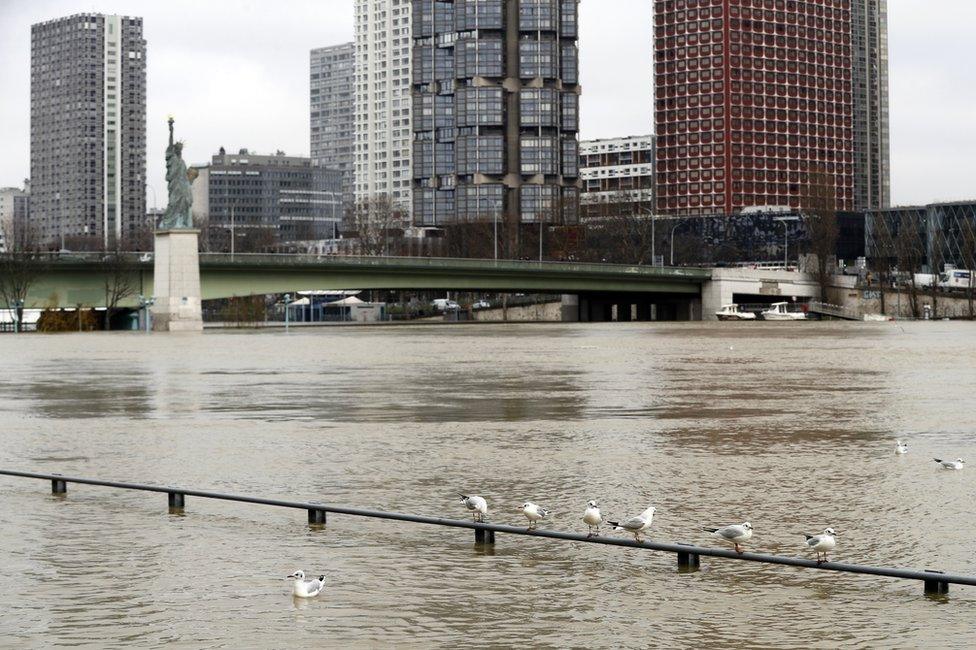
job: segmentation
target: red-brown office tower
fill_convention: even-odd
[[[801,207],[811,182],[835,187],[838,210],[852,209],[854,188],[851,15],[850,0],[655,0],[656,180],[658,213],[672,214],[733,214],[752,206],[778,206]]]

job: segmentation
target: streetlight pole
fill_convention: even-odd
[[[784,226],[784,270],[788,270],[788,223],[798,221],[800,217],[778,217],[773,220],[779,222]]]
[[[230,247],[231,261],[234,261],[235,249],[235,204],[231,204],[231,228],[230,226],[231,238]]]
[[[684,224],[680,220],[676,225],[671,228],[670,235],[670,264],[673,268],[674,264],[674,237],[676,229]]]
[[[154,296],[146,297],[140,294],[138,297],[141,307],[144,311],[144,328],[146,333],[150,332],[150,308],[155,302]]]
[[[289,311],[290,311],[289,307],[291,298],[291,294],[284,294],[285,312],[285,326],[286,334],[289,330]]]
[[[542,219],[540,217],[539,230],[539,262],[541,263],[543,260],[543,232],[544,224]]]
[[[494,232],[494,259],[497,263],[498,257],[498,214],[495,210],[493,214],[494,218],[493,220]]]
[[[20,325],[21,323],[22,311],[24,304],[23,300],[18,299],[13,301],[14,313],[14,329],[15,333],[20,333],[21,329]]]

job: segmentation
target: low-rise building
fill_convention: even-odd
[[[279,242],[334,238],[340,229],[342,217],[342,173],[337,170],[314,166],[310,158],[285,155],[282,151],[272,155],[258,155],[241,148],[236,154],[228,154],[222,147],[207,165],[194,166],[198,177],[192,182],[194,223],[205,229],[211,247],[216,249],[259,250],[268,248]]]
[[[655,137],[651,135],[584,141],[580,143],[580,174],[583,184],[581,199],[581,215],[583,219],[625,215],[652,214],[654,209],[654,157]]]
[[[29,181],[25,181],[23,188],[9,187],[0,188],[0,253],[17,248],[29,243],[25,241],[28,234],[25,229],[29,215],[30,189]]]

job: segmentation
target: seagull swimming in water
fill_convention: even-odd
[[[908,453],[908,444],[904,443],[900,441],[896,441],[896,449],[895,453],[900,455]]]
[[[827,556],[828,552],[834,550],[836,546],[836,533],[833,529],[828,527],[819,535],[805,535],[807,548],[817,551],[817,560],[818,564],[827,561]],[[821,560],[821,553],[823,557]]]
[[[519,509],[530,522],[528,528],[530,530],[534,530],[537,523],[550,515],[550,511],[530,502],[527,502]]]
[[[617,530],[626,530],[634,534],[636,542],[641,542],[641,533],[649,529],[652,524],[654,514],[656,510],[654,507],[649,507],[640,514],[625,521],[621,522],[608,521],[607,523],[613,528]]]
[[[599,536],[599,527],[603,520],[602,517],[601,512],[596,501],[591,500],[587,502],[587,507],[581,520],[588,525],[588,536]]]
[[[324,587],[324,575],[320,575],[316,580],[305,581],[305,573],[301,570],[296,571],[285,579],[293,579],[293,596],[303,598],[311,598],[316,596],[321,592]]]
[[[482,497],[476,495],[468,496],[458,493],[460,500],[472,514],[474,521],[484,522],[488,511],[487,501]]]
[[[935,462],[940,463],[943,468],[950,470],[962,470],[964,467],[964,462],[960,457],[954,461],[947,460],[935,459],[934,458]]]
[[[704,531],[711,533],[720,540],[734,545],[735,551],[741,554],[743,552],[739,545],[751,539],[753,532],[753,527],[748,521],[741,524],[731,525],[720,528],[703,528]]]

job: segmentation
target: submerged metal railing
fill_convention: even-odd
[[[681,543],[639,542],[624,538],[593,536],[549,530],[409,514],[364,509],[310,502],[292,501],[221,493],[201,490],[65,476],[57,474],[0,470],[0,475],[46,480],[50,480],[53,494],[66,495],[69,483],[167,494],[168,507],[172,511],[183,511],[187,496],[306,510],[309,525],[324,525],[327,521],[327,513],[400,521],[474,530],[476,544],[494,544],[497,533],[642,549],[676,554],[679,569],[686,571],[698,570],[702,556],[841,572],[923,581],[925,594],[948,594],[949,584],[976,586],[976,577],[949,574],[939,571],[878,567],[832,562],[818,562],[807,559],[747,552],[741,553],[728,549],[704,547]]]

